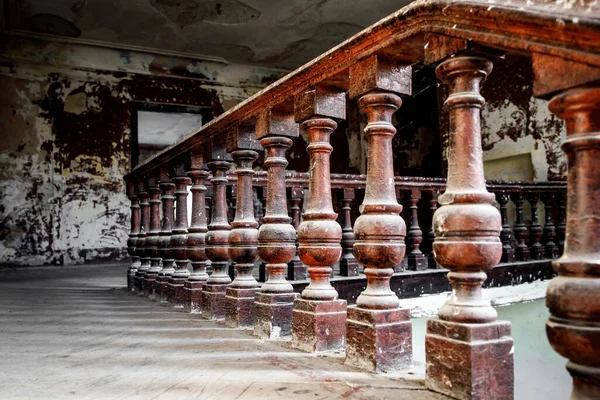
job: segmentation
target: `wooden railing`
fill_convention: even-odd
[[[564,245],[563,256],[553,264],[558,276],[549,285],[547,303],[552,315],[547,324],[547,336],[555,350],[570,360],[568,368],[574,379],[573,399],[599,398],[600,389],[600,263],[600,162],[600,18],[594,2],[537,2],[416,1],[293,72],[140,165],[125,178],[132,203],[132,231],[128,246],[133,262],[128,274],[130,288],[174,305],[202,312],[203,318],[222,319],[235,328],[253,326],[255,334],[265,338],[290,337],[295,348],[316,351],[346,348],[346,364],[376,371],[400,369],[412,361],[410,316],[390,286],[394,270],[404,260],[408,268],[424,268],[423,258],[432,246],[436,263],[447,270],[453,294],[428,325],[426,384],[431,389],[458,398],[513,398],[513,346],[509,322],[497,320],[497,312],[481,294],[486,275],[499,261],[534,259],[557,255]],[[566,121],[567,137],[563,144],[569,167],[566,208],[562,207],[561,185],[488,184],[484,181],[480,131],[481,85],[507,52],[532,58],[533,94],[548,99],[550,111]],[[449,119],[447,183],[394,177],[391,140],[395,133],[391,116],[418,87],[411,79],[414,67],[435,66],[438,80],[448,88],[444,108]],[[355,99],[369,120],[365,130],[368,146],[366,177],[330,176],[331,134],[346,115],[346,98]],[[353,257],[363,266],[367,286],[356,299],[350,308],[330,283],[331,266]],[[285,177],[286,153],[301,129],[309,136],[310,174]],[[289,264],[297,255],[308,268],[309,283],[298,297],[286,276]],[[232,158],[236,165],[236,210],[231,224],[227,217],[227,175]],[[259,229],[252,200],[253,184],[264,187],[266,209]],[[423,193],[439,190],[439,208],[422,223]],[[534,211],[528,227],[520,211],[524,203],[535,204],[544,201],[544,222]],[[352,192],[363,191],[361,207],[351,232],[346,217],[352,214]],[[206,216],[204,164],[211,171],[212,192],[210,220]],[[344,228],[337,222],[332,194],[342,189]],[[265,263],[269,278],[260,285],[251,274],[258,258]],[[253,162],[263,149],[266,175],[254,176]],[[503,207],[514,201],[517,215],[512,231]],[[192,222],[188,227],[186,188],[192,183]],[[299,193],[306,193],[307,202],[299,219]],[[237,274],[232,282],[226,267],[235,261]],[[293,216],[288,216],[288,188]],[[433,226],[435,240],[431,244],[429,225]],[[210,260],[213,270],[209,277],[205,272]],[[397,201],[400,191],[405,212]]]

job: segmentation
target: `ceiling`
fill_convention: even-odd
[[[5,29],[44,33],[107,43],[117,46],[140,46],[152,49],[223,57],[229,61],[287,69],[295,69],[366,27],[407,4],[409,0],[163,0],[4,0]]]

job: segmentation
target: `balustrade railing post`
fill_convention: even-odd
[[[187,163],[181,162],[175,166],[174,176],[172,180],[175,184],[175,196],[176,200],[175,219],[175,223],[170,240],[171,253],[175,261],[175,270],[169,279],[167,293],[169,304],[176,308],[183,308],[185,303],[185,298],[184,283],[188,278],[190,274],[188,267],[189,261],[187,257],[187,233],[188,223],[187,208],[188,186],[191,182],[190,178],[186,176]]]
[[[343,252],[339,262],[340,275],[348,277],[357,276],[359,275],[358,263],[353,253],[353,249],[355,242],[355,237],[351,217],[351,204],[354,200],[355,196],[355,188],[343,188],[342,209],[343,212],[342,217],[343,222],[342,231],[342,239],[341,243]]]
[[[254,175],[253,164],[258,157],[258,150],[262,149],[256,139],[254,127],[239,126],[230,134],[227,150],[231,152],[236,165],[237,186],[234,192],[237,197],[235,215],[229,235],[229,255],[232,261],[235,262],[236,274],[235,278],[226,291],[226,321],[227,325],[239,328],[252,327],[254,319],[254,302],[257,291],[260,286],[252,274],[255,262],[258,258],[258,224],[254,216],[252,179]]]
[[[336,221],[337,215],[333,210],[330,177],[330,155],[333,149],[330,143],[330,136],[338,125],[332,118],[344,119],[346,114],[346,94],[319,87],[313,87],[296,96],[294,107],[296,120],[309,137],[308,151],[310,160],[308,195],[303,220],[298,229],[298,254],[303,263],[307,265],[310,278],[309,285],[301,292],[301,298],[295,299],[292,317],[292,346],[308,352],[342,349],[345,345],[346,300],[339,300],[337,291],[331,286],[329,280],[333,265],[340,259],[341,251],[342,228]]]
[[[266,109],[259,116],[256,127],[256,135],[265,151],[264,166],[267,170],[266,211],[259,229],[259,241],[258,250],[260,258],[267,263],[268,277],[256,295],[254,315],[254,334],[262,338],[272,339],[290,337],[292,328],[292,316],[293,302],[296,297],[292,285],[284,279],[289,263],[296,253],[296,232],[287,211],[285,169],[288,164],[285,151],[292,146],[292,138],[298,137],[299,129],[291,113],[281,113]]]
[[[231,228],[227,219],[227,203],[226,198],[227,172],[231,165],[229,156],[226,151],[222,138],[213,139],[212,158],[207,165],[212,172],[211,180],[213,191],[211,218],[206,237],[206,255],[211,262],[213,271],[202,288],[202,300],[201,309],[203,318],[214,320],[223,320],[226,314],[225,303],[226,288],[232,283],[228,273],[228,268],[230,263],[229,252],[229,232]]]
[[[150,221],[149,196],[145,186],[145,178],[140,178],[138,182],[138,196],[140,200],[141,219],[140,232],[138,235],[137,244],[141,264],[136,273],[135,282],[136,291],[139,295],[143,295],[143,281],[146,273],[150,266],[150,256],[147,251],[146,244],[147,231],[149,228]]]
[[[512,199],[516,207],[516,220],[513,231],[518,242],[515,251],[515,258],[519,261],[528,261],[530,258],[530,250],[526,243],[529,233],[524,221],[523,207],[524,201],[523,195],[521,191],[513,193]]]
[[[290,208],[293,228],[297,231],[300,224],[300,216],[301,204],[304,198],[304,192],[302,187],[292,187],[290,191]],[[307,275],[307,267],[303,264],[298,255],[298,250],[293,259],[288,264],[287,280],[298,280],[305,279]],[[296,247],[298,247],[298,240],[296,240]]]
[[[563,255],[552,264],[558,275],[550,283],[547,290],[546,302],[551,314],[546,326],[548,339],[554,350],[569,360],[567,368],[573,379],[572,400],[600,399],[600,207],[600,116],[600,86],[567,90],[555,96],[549,103],[550,111],[566,121],[567,137],[562,146],[568,161],[566,235]],[[556,82],[563,82],[561,77]]]
[[[187,174],[192,182],[191,190],[192,194],[191,223],[188,229],[186,257],[191,261],[192,271],[184,285],[185,309],[192,313],[201,313],[202,287],[209,277],[207,273],[208,261],[206,254],[206,234],[208,230],[207,225],[207,212],[205,200],[205,193],[207,189],[205,185],[205,181],[210,174],[204,169],[202,153],[191,153],[191,163],[190,170]]]
[[[424,255],[420,249],[420,246],[423,240],[423,235],[418,220],[418,203],[421,198],[421,193],[420,189],[412,189],[410,192],[411,223],[406,236],[406,241],[409,246],[410,252],[407,257],[407,263],[410,270],[423,270],[427,269],[427,261]]]
[[[430,251],[428,255],[428,264],[429,268],[438,269],[442,267],[436,262],[434,255],[433,246],[435,239],[435,233],[434,228],[432,222],[430,229],[428,233],[428,240],[430,244]],[[430,208],[430,212],[431,220],[433,220],[433,217],[438,207],[439,190],[435,189],[431,191]]]
[[[546,258],[554,259],[558,258],[559,254],[558,247],[555,241],[556,239],[556,228],[554,224],[553,211],[553,207],[556,196],[552,193],[548,193],[544,196],[543,200],[545,211],[545,221],[543,229],[543,233],[545,253]]]
[[[566,197],[567,197],[566,193],[562,193],[558,196],[560,197],[559,202],[559,221],[557,225],[557,233],[558,239],[559,255],[562,255],[564,252],[564,247],[566,236],[566,225],[567,227],[566,218]]]
[[[540,197],[540,193],[527,193],[527,199],[530,204],[531,208],[532,221],[530,229],[530,255],[531,259],[536,260],[542,260],[545,256],[544,246],[540,243],[543,233],[542,227],[539,222],[538,211],[537,205],[539,201]]]
[[[126,181],[127,196],[131,203],[130,209],[131,211],[131,223],[130,234],[127,243],[128,252],[131,258],[131,263],[127,271],[127,288],[129,292],[135,292],[135,275],[141,264],[140,258],[137,249],[137,239],[139,234],[141,218],[139,202],[139,198],[136,191],[135,182],[131,180]]]
[[[499,238],[501,230],[501,217],[499,212],[492,204],[495,196],[487,191],[483,171],[480,123],[480,111],[486,100],[480,95],[480,84],[492,70],[492,63],[487,58],[458,54],[441,62],[437,67],[435,75],[449,87],[449,95],[443,106],[449,115],[449,131],[448,174],[446,191],[439,197],[440,208],[436,212],[433,220],[436,237],[434,244],[436,260],[444,267],[449,269],[448,278],[453,286],[452,295],[439,312],[439,319],[428,320],[426,338],[426,384],[428,388],[458,399],[513,399],[513,341],[510,335],[510,322],[498,321],[496,311],[482,295],[482,286],[486,278],[486,272],[499,262],[502,254],[502,244]]]
[[[346,364],[374,371],[396,370],[409,365],[412,361],[412,325],[410,321],[410,310],[401,306],[397,295],[391,290],[390,281],[395,266],[399,264],[405,254],[406,225],[400,214],[403,208],[397,201],[393,167],[392,140],[396,130],[392,124],[393,113],[403,104],[399,95],[411,96],[412,70],[410,66],[399,65],[375,56],[371,56],[350,68],[350,98],[359,98],[359,106],[369,119],[365,130],[368,146],[366,187],[364,199],[360,209],[361,214],[355,222],[354,229],[355,236],[354,253],[357,260],[363,266],[367,281],[367,287],[357,298],[355,306],[348,306]]]
[[[237,192],[237,185],[233,184],[229,186],[230,190],[226,192],[229,197],[228,203],[227,214],[228,223],[231,225],[235,217],[236,210]],[[232,261],[228,267],[228,274],[231,280],[233,281],[236,275],[236,262]]]
[[[144,295],[151,299],[155,299],[155,288],[156,278],[161,268],[161,259],[158,251],[158,247],[160,228],[160,213],[161,201],[160,199],[161,191],[158,185],[157,175],[153,174],[148,178],[148,191],[150,195],[149,206],[150,204],[150,224],[146,239],[146,248],[151,258],[151,265],[144,278],[143,285]]]
[[[155,299],[164,304],[168,303],[168,282],[171,276],[175,272],[174,265],[174,257],[171,251],[171,247],[170,243],[174,219],[174,203],[175,199],[174,195],[175,185],[171,180],[169,173],[169,167],[164,167],[160,168],[160,175],[159,186],[162,193],[161,197],[162,207],[162,221],[158,244],[158,253],[162,260],[162,267],[156,278],[155,289]]]
[[[515,260],[515,253],[511,243],[513,232],[508,220],[507,206],[509,199],[509,194],[503,190],[497,198],[500,208],[502,228],[500,235],[501,241],[503,245],[502,248],[502,252],[501,263],[513,263]]]

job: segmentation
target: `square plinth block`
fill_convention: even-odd
[[[209,320],[221,320],[225,319],[226,311],[225,300],[226,290],[230,284],[208,284],[204,283],[202,290],[202,298],[201,307],[202,317]]]
[[[170,278],[170,276],[164,275],[160,275],[156,277],[155,286],[155,300],[162,304],[168,304],[168,281]]]
[[[226,321],[226,325],[236,328],[252,328],[254,321],[254,301],[259,288],[233,288],[229,287],[226,291],[225,301]]]
[[[347,318],[346,322],[347,338],[346,357],[345,364],[369,371],[379,372],[399,370],[408,366],[412,363],[412,326],[409,309],[401,308],[386,310],[370,310],[359,308],[355,306],[349,306],[347,312]]]
[[[144,293],[148,298],[153,299],[155,298],[155,284],[157,276],[157,275],[158,274],[154,273],[153,274],[149,273],[150,274],[147,274],[144,280],[143,287],[144,285]]]
[[[253,334],[263,339],[289,339],[292,333],[292,312],[297,293],[284,293],[280,294],[262,293],[258,292],[255,298],[254,321],[254,329]]]
[[[300,299],[295,299],[292,317],[292,346],[298,349],[309,352],[317,352],[343,349],[346,344],[346,316],[347,304],[346,300],[319,301]]]
[[[184,307],[185,311],[192,313],[201,313],[202,291],[203,286],[205,283],[205,281],[186,281],[184,284],[184,290],[185,302]]]
[[[181,308],[183,309],[185,301],[184,283],[188,278],[176,278],[170,277],[168,281],[167,294],[167,300],[169,304],[175,308]]]
[[[425,339],[426,357],[426,386],[431,390],[459,399],[513,400],[514,387],[513,340],[510,336],[510,322],[504,321],[482,324],[463,324],[435,319],[427,321],[427,330]]]
[[[135,280],[136,286],[137,291],[136,289],[137,294],[141,296],[144,295],[144,287],[145,271],[143,272],[137,272]]]

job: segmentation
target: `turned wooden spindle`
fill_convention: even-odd
[[[188,221],[187,208],[188,186],[191,182],[189,177],[186,176],[185,165],[182,163],[176,167],[172,180],[175,184],[175,196],[176,200],[175,219],[175,224],[173,228],[170,244],[172,255],[175,260],[175,269],[168,282],[168,302],[173,306],[177,308],[183,308],[185,301],[184,283],[188,278],[190,274],[188,267],[189,261],[187,257],[187,237]]]
[[[515,251],[515,258],[519,261],[528,261],[530,258],[530,250],[526,243],[526,241],[529,235],[529,232],[524,222],[524,216],[523,209],[524,199],[522,194],[520,191],[513,194],[512,199],[515,204],[516,220],[513,231],[518,242]]]
[[[343,252],[339,262],[340,275],[349,277],[352,276],[359,276],[358,263],[354,255],[353,249],[355,241],[355,237],[351,217],[351,204],[354,200],[355,196],[355,188],[343,188],[343,196],[341,201],[343,214],[342,215],[343,226],[342,227],[342,239],[341,244]]]
[[[159,234],[158,249],[158,254],[162,261],[162,267],[156,278],[155,289],[155,298],[162,303],[167,303],[168,297],[168,280],[174,272],[174,260],[170,244],[174,219],[174,203],[175,199],[174,195],[175,185],[171,180],[168,167],[164,167],[160,169],[160,175],[159,186],[161,190],[162,214],[161,230]]]
[[[204,169],[202,155],[193,153],[191,157],[191,165],[190,170],[187,174],[192,181],[192,185],[190,189],[192,196],[191,222],[188,231],[186,256],[190,260],[192,271],[184,285],[185,299],[185,309],[190,312],[197,313],[201,311],[202,288],[209,276],[207,272],[208,261],[205,251],[206,246],[205,237],[208,230],[207,225],[207,214],[205,200],[205,193],[207,189],[205,185],[205,181],[210,174]]]
[[[428,263],[429,268],[437,269],[442,267],[436,262],[434,255],[433,246],[435,239],[435,233],[434,228],[432,222],[427,236],[429,244]],[[433,217],[438,207],[439,189],[431,190],[430,208],[430,217],[433,221]]]
[[[430,389],[461,399],[481,399],[486,398],[511,399],[513,395],[513,341],[510,335],[510,322],[497,321],[497,313],[488,300],[482,296],[482,286],[487,277],[485,273],[500,261],[502,254],[502,244],[499,238],[502,227],[500,211],[493,205],[495,196],[487,191],[483,170],[483,154],[481,142],[480,112],[486,100],[480,95],[480,84],[492,70],[492,63],[486,58],[477,56],[457,55],[440,63],[436,70],[437,77],[448,85],[448,96],[443,105],[449,116],[448,178],[446,190],[439,198],[440,207],[435,213],[433,222],[436,235],[434,247],[436,261],[443,267],[449,269],[448,278],[452,286],[452,295],[439,311],[439,319],[428,320],[426,338],[426,384]],[[477,382],[494,381],[494,385],[481,385]],[[479,354],[494,354],[479,360]]]
[[[150,224],[146,239],[146,249],[151,258],[151,266],[147,271],[143,283],[144,294],[154,300],[155,292],[155,284],[158,273],[161,269],[161,259],[159,255],[158,247],[160,228],[161,191],[158,185],[158,181],[154,175],[148,178],[148,191],[150,195],[149,205],[150,207]]]
[[[554,350],[569,360],[567,368],[573,379],[572,400],[600,399],[600,207],[600,116],[600,87],[585,87],[578,89],[571,89],[557,95],[549,103],[550,111],[566,121],[567,137],[562,146],[568,160],[567,193],[566,236],[563,256],[552,263],[558,276],[551,281],[547,290],[546,302],[551,314],[546,326],[548,339]]]
[[[237,206],[236,207],[237,199],[237,185],[233,184],[227,187],[229,188],[228,192],[228,210],[227,208],[228,222],[231,224],[235,218]]]
[[[420,189],[412,189],[410,192],[410,200],[411,222],[406,238],[406,243],[409,244],[411,250],[407,257],[407,263],[410,270],[423,270],[427,269],[427,261],[424,255],[420,249],[421,244],[423,240],[423,235],[418,220],[418,203],[421,198],[421,193]]]
[[[553,212],[553,207],[556,196],[552,193],[548,193],[544,196],[543,200],[545,212],[545,221],[543,229],[543,235],[545,254],[546,258],[556,259],[559,255],[558,247],[556,243],[556,227],[554,223]]]
[[[515,261],[515,253],[513,248],[511,244],[513,233],[511,226],[509,225],[508,218],[507,207],[509,199],[509,195],[504,191],[496,198],[500,206],[500,210],[502,227],[500,234],[502,245],[502,250],[501,263],[511,263]]]
[[[297,232],[300,223],[300,218],[301,204],[304,198],[304,192],[302,187],[292,187],[290,191],[290,212],[292,220],[292,225]],[[299,280],[306,279],[307,275],[307,267],[303,264],[298,255],[297,250],[294,257],[288,264],[287,280]],[[296,240],[296,248],[299,244],[297,238]]]
[[[566,234],[566,225],[567,227],[566,218],[566,194],[559,194],[559,221],[557,225],[557,232],[558,240],[559,254],[562,255],[564,251],[564,247]]]
[[[140,200],[141,219],[140,232],[138,235],[137,245],[139,249],[140,260],[141,264],[136,273],[136,277],[135,281],[138,294],[143,295],[143,280],[147,271],[150,267],[150,256],[146,250],[146,243],[147,230],[149,229],[150,219],[149,196],[145,186],[145,181],[142,177],[138,182],[138,196]]]
[[[530,204],[531,208],[532,221],[529,232],[530,232],[530,255],[531,259],[535,260],[539,260],[545,258],[545,250],[543,246],[540,241],[542,239],[543,231],[541,226],[539,222],[538,211],[538,207],[537,207],[540,197],[539,193],[531,193],[527,195],[527,199]]]
[[[127,251],[131,258],[131,263],[127,272],[127,287],[129,292],[135,292],[135,275],[141,264],[140,258],[137,249],[137,240],[140,229],[141,215],[140,213],[139,198],[136,192],[135,184],[132,180],[127,180],[127,196],[131,203],[130,209],[131,211],[131,223],[130,234],[127,243]]]

